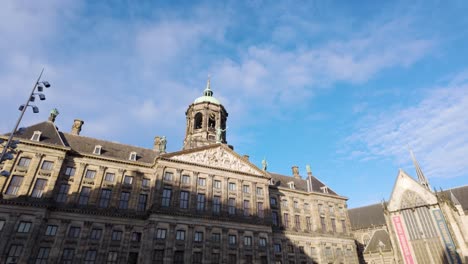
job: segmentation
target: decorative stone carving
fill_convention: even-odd
[[[215,167],[238,171],[261,176],[262,174],[253,168],[243,160],[236,157],[221,147],[209,149],[203,151],[180,155],[172,157],[171,159],[193,163],[203,164],[211,167]]]
[[[408,190],[404,192],[402,196],[401,203],[400,207],[401,209],[412,208],[425,205],[426,203],[418,194],[413,191],[409,190]]]

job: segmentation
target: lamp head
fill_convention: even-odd
[[[39,92],[43,92],[43,86],[42,85],[38,85],[37,88],[37,89]]]
[[[51,86],[49,82],[45,81],[43,81],[42,84],[47,88],[49,88]]]
[[[33,110],[33,113],[39,113],[39,108],[36,106],[32,106]]]

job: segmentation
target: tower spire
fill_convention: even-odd
[[[430,191],[431,189],[429,185],[429,183],[427,179],[423,173],[418,162],[415,157],[412,150],[410,149],[409,149],[412,159],[420,184]]]
[[[206,87],[204,91],[204,96],[211,96],[213,95],[213,91],[211,89],[211,83],[210,81],[211,77],[209,74],[208,77]]]

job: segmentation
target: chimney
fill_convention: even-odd
[[[294,178],[300,179],[301,178],[299,174],[299,167],[297,166],[292,166],[292,171]]]
[[[48,121],[52,122],[53,123],[54,123],[57,116],[58,116],[59,112],[56,108],[55,108],[51,110],[50,115],[48,119]]]
[[[307,188],[308,192],[312,192],[313,191],[312,178],[312,172],[310,166],[311,165],[306,165],[307,177]]]
[[[79,119],[75,119],[72,127],[71,134],[74,135],[79,135],[83,124],[84,124],[84,121],[83,121]]]

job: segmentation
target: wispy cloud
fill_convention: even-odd
[[[468,174],[468,164],[465,159],[468,154],[468,118],[466,114],[468,107],[468,79],[465,71],[456,76],[445,86],[428,89],[426,94],[416,105],[405,108],[384,112],[374,116],[368,116],[359,122],[356,131],[343,144],[348,147],[351,159],[367,159],[388,157],[396,160],[400,165],[409,163],[408,147],[412,147],[425,172],[430,177],[446,178],[463,176]]]

